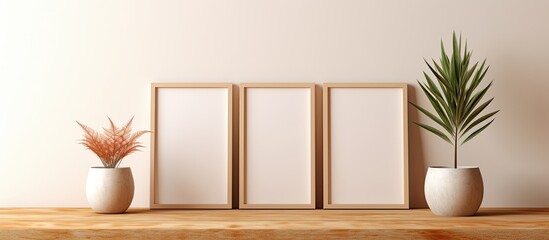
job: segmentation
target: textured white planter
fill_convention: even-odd
[[[425,181],[425,194],[428,205],[431,210],[435,215],[444,216],[467,216],[474,215],[480,207],[483,197],[483,181],[479,167],[460,167],[456,168],[440,167],[429,167]]]
[[[124,213],[129,207],[133,199],[134,191],[134,183],[132,173],[130,168],[114,168],[92,167],[89,171],[87,180],[86,193],[89,204],[94,211],[98,213]]]

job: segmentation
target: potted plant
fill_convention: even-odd
[[[493,117],[499,110],[484,114],[484,110],[495,99],[482,100],[492,84],[481,85],[489,68],[484,60],[479,67],[479,62],[470,65],[471,52],[467,50],[467,42],[462,50],[461,35],[458,41],[455,31],[453,35],[452,55],[448,56],[445,51],[443,42],[441,40],[441,57],[438,63],[434,60],[430,63],[425,61],[434,78],[424,72],[425,82],[418,82],[434,111],[429,111],[414,103],[410,103],[436,124],[432,125],[415,122],[418,126],[434,134],[452,145],[454,149],[454,162],[453,167],[440,167],[432,166],[428,169],[425,181],[425,194],[428,205],[434,214],[444,216],[463,216],[474,215],[480,206],[483,196],[483,182],[479,167],[472,167],[458,166],[458,147],[472,139],[488,127],[494,121]]]
[[[110,126],[104,129],[104,133],[101,134],[89,127],[77,121],[78,125],[84,130],[84,138],[79,142],[98,156],[104,167],[91,167],[88,174],[86,190],[87,199],[91,207],[95,212],[102,213],[124,213],[129,207],[133,199],[134,191],[134,184],[131,169],[127,167],[119,168],[120,163],[123,158],[143,147],[137,139],[149,131],[139,131],[132,133],[131,125],[134,118],[130,119],[126,125],[120,128],[115,125],[109,117]]]

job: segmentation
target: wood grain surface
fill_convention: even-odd
[[[409,239],[413,238],[422,239],[549,239],[549,209],[481,209],[476,216],[451,218],[435,216],[427,209],[413,210],[165,210],[131,209],[125,214],[97,214],[88,209],[0,209],[0,239],[158,239],[364,239]]]

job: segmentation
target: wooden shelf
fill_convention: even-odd
[[[481,209],[476,216],[451,218],[434,216],[428,209],[406,210],[165,210],[131,209],[125,214],[95,214],[89,209],[0,209],[0,239],[20,238],[59,239],[84,238],[101,239],[136,239],[140,238],[153,239],[282,239],[294,238],[299,239],[341,239],[358,238],[381,239],[459,239],[463,238],[472,239],[534,239],[547,238],[549,234],[549,209]]]

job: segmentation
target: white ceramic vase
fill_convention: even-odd
[[[134,183],[132,173],[130,168],[114,168],[92,167],[89,171],[87,180],[86,193],[89,204],[94,211],[98,213],[124,213],[129,207],[133,199],[134,191]]]
[[[444,216],[470,216],[475,214],[478,210],[481,204],[483,197],[483,181],[479,167],[460,167],[456,168],[444,167],[429,167],[425,181],[425,196],[429,207],[435,215]]]

